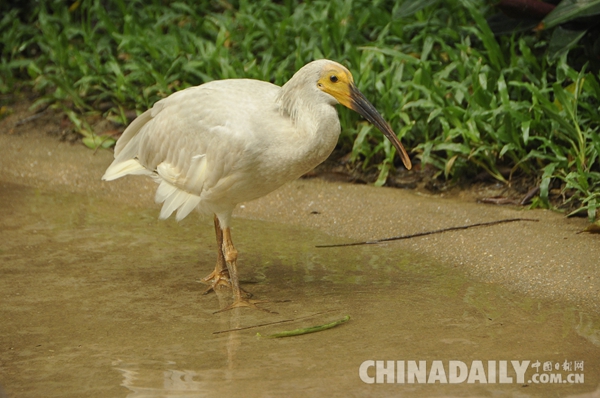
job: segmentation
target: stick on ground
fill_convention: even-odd
[[[407,239],[424,236],[446,232],[457,230],[462,230],[475,227],[496,225],[497,224],[521,221],[530,221],[535,222],[539,221],[538,219],[520,218],[513,218],[509,219],[505,219],[488,222],[472,224],[454,227],[445,228],[432,231],[427,231],[408,235],[404,235],[380,239],[368,241],[326,245],[316,245],[317,248],[343,247],[348,246],[353,246],[375,244],[390,241]]]

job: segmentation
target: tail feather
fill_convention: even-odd
[[[142,165],[137,159],[140,143],[142,137],[138,133],[143,126],[151,119],[151,114],[147,111],[134,120],[119,139],[115,147],[115,159],[106,171],[102,178],[103,180],[110,181],[120,178],[128,174],[137,175],[152,175],[153,173]]]
[[[156,192],[155,197],[155,203],[163,203],[170,196],[175,193],[178,188],[159,177],[154,180],[160,184]]]
[[[159,217],[162,219],[168,218],[173,212],[177,210],[176,220],[179,221],[185,217],[198,206],[201,200],[200,196],[188,192],[176,186],[175,184],[179,176],[175,168],[170,165],[165,163],[160,163],[157,168],[158,177],[160,184],[156,193],[155,199],[157,203],[164,203]]]
[[[177,210],[176,219],[179,221],[184,218],[197,207],[201,199],[199,196],[186,192],[173,186],[166,181],[162,181],[159,187],[159,192],[163,186],[162,193],[167,195],[165,195],[160,198],[164,201],[159,218],[164,219],[168,218],[173,212]],[[157,200],[159,196],[157,190]]]
[[[128,160],[119,162],[115,160],[109,167],[106,171],[102,177],[102,180],[111,181],[119,178],[129,174],[136,175],[152,175],[152,173],[143,166],[135,159],[128,159]]]
[[[198,195],[189,194],[190,196],[182,206],[178,208],[176,215],[176,220],[179,221],[181,220],[191,213],[200,203],[201,199]]]

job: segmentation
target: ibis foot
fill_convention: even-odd
[[[221,286],[229,288],[231,287],[231,283],[229,273],[227,269],[219,271],[215,270],[205,277],[201,279],[201,282],[210,285],[204,292],[203,295],[205,295],[213,291],[218,287]]]
[[[231,283],[228,271],[226,270],[217,273],[215,269],[213,272],[200,280],[203,283],[209,285],[202,295],[206,295],[213,291],[218,287],[231,288]],[[241,292],[243,292],[248,298],[252,298],[253,294],[244,289],[240,287]]]

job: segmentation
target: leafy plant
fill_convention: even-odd
[[[555,61],[575,47],[586,36],[586,44],[589,49],[590,59],[600,56],[600,5],[600,0],[562,0],[555,5],[551,2],[547,2],[535,0],[500,0],[495,6],[503,11],[487,19],[496,35],[528,31],[535,31],[539,32],[552,31],[547,51],[547,55],[550,61]]]
[[[284,84],[299,67],[316,58],[332,58],[350,67],[358,86],[387,119],[422,167],[434,167],[437,178],[468,179],[483,171],[506,185],[524,176],[537,178],[541,189],[534,206],[549,206],[559,191],[563,199],[560,205],[593,218],[598,210],[600,97],[598,68],[592,63],[572,62],[572,56],[581,45],[575,38],[552,51],[553,38],[543,32],[496,37],[485,18],[492,9],[482,0],[404,2],[352,0],[194,2],[161,0],[93,0],[71,4],[58,1],[37,2],[28,20],[12,9],[0,19],[0,92],[8,93],[24,82],[41,95],[35,105],[46,103],[64,110],[89,147],[109,146],[115,141],[110,137],[98,137],[90,126],[87,117],[103,112],[104,116],[125,124],[127,109],[142,111],[172,92],[214,79],[246,77]],[[395,149],[373,128],[353,113],[340,109],[343,129],[340,145],[363,170],[377,170],[376,185],[385,184],[396,165]],[[568,12],[549,14],[544,26],[557,32]],[[596,12],[590,6],[585,13]]]

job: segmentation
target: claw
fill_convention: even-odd
[[[216,287],[221,286],[227,287],[231,287],[231,284],[229,274],[227,270],[221,271],[220,272],[215,269],[215,270],[205,277],[201,279],[201,282],[211,285],[202,293],[205,295],[215,290]]]

